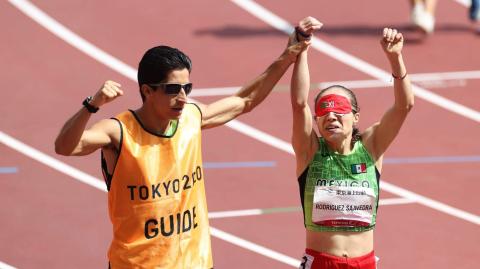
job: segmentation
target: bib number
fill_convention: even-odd
[[[313,199],[312,216],[312,222],[318,225],[334,227],[365,227],[371,225],[376,204],[376,196],[373,189],[365,187],[326,186],[315,186],[315,190]]]

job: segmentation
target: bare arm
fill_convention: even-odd
[[[57,154],[70,156],[71,155],[84,155],[89,154],[100,148],[112,143],[112,139],[116,138],[120,134],[118,124],[113,120],[109,119],[101,121],[95,124],[90,129],[86,130],[85,129],[91,113],[85,108],[83,107],[65,123],[55,141],[55,150]],[[89,103],[97,108],[104,104],[113,100],[117,97],[123,95],[123,91],[119,87],[121,85],[112,81],[107,81]]]
[[[376,160],[381,160],[384,153],[397,135],[410,110],[411,110],[414,104],[414,96],[411,85],[403,59],[401,52],[403,47],[403,38],[402,34],[393,29],[385,28],[381,42],[382,47],[390,64],[392,72],[394,76],[394,94],[395,100],[393,106],[387,110],[379,122],[376,123],[365,131],[362,138],[369,151]]]
[[[313,128],[313,123],[312,114],[308,104],[308,96],[310,88],[310,79],[308,63],[308,49],[300,53],[296,62],[295,63],[291,81],[291,100],[293,120],[292,145],[295,153],[297,164],[297,177],[301,174],[308,164],[316,151],[318,147],[317,136]],[[307,17],[298,24],[301,30],[307,34],[312,34],[313,31],[321,28],[322,24],[315,19],[310,17]],[[301,38],[301,35],[297,35],[297,38]]]
[[[317,141],[317,136],[313,128],[313,121],[311,111],[308,104],[308,94],[310,86],[310,79],[307,58],[307,52],[305,51],[300,54],[294,68],[291,83],[291,99],[293,119],[292,145],[295,153],[297,164],[297,176],[299,176],[308,164],[318,146]]]
[[[209,105],[199,105],[202,112],[202,128],[212,128],[223,124],[237,117],[242,114],[249,112],[264,100],[291,64],[295,61],[298,54],[307,46],[308,42],[300,42],[286,48],[284,52],[261,74],[252,81],[240,89],[235,95],[221,99]]]

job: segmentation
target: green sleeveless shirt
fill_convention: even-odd
[[[347,155],[342,155],[334,152],[329,149],[324,139],[319,138],[319,149],[315,154],[313,160],[298,179],[306,229],[313,231],[366,231],[374,228],[378,206],[379,192],[379,182],[380,176],[373,160],[361,141],[356,142],[351,153]]]

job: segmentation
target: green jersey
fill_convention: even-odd
[[[328,147],[324,139],[319,138],[319,149],[315,154],[313,160],[298,179],[303,210],[305,227],[309,230],[316,231],[366,231],[374,228],[378,206],[379,188],[379,180],[380,176],[373,160],[361,141],[356,142],[351,153],[347,155],[342,155],[332,151]]]

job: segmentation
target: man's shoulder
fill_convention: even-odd
[[[201,116],[202,114],[202,107],[201,109],[202,105],[200,104],[195,103],[191,102],[188,102],[190,103],[186,103],[186,107],[191,109],[193,112],[201,114],[199,115]]]
[[[119,120],[115,118],[106,118],[108,119],[103,119],[97,122],[93,127],[94,129],[99,130],[103,132],[112,138],[116,137],[120,137],[121,129],[121,124]]]

